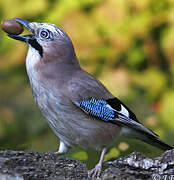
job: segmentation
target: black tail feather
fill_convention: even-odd
[[[169,150],[174,148],[174,147],[171,146],[164,142],[158,138],[151,136],[146,136],[146,138],[140,139],[143,141],[147,143],[152,145],[153,146],[157,147],[163,150]]]

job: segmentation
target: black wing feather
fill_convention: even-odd
[[[129,118],[135,121],[139,122],[137,119],[136,115],[123,103],[117,98],[115,97],[116,98],[106,100],[106,101],[111,107],[117,111],[121,111],[121,105],[125,107],[129,114]]]

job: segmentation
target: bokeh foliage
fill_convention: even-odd
[[[135,112],[139,120],[160,135],[162,139],[174,146],[174,85],[174,11],[174,0],[64,0],[0,0],[0,20],[15,17],[26,19],[30,21],[44,22],[48,22],[56,24],[67,32],[73,41],[75,49],[81,65],[89,72],[101,80],[113,94],[117,96]],[[58,147],[58,138],[54,135],[41,115],[33,101],[27,76],[25,69],[25,59],[27,51],[26,45],[9,38],[4,32],[0,31],[0,145],[1,149],[31,149],[39,151],[56,151]],[[151,146],[141,142],[122,138],[115,143],[108,151],[105,160],[118,157],[133,151],[139,151],[151,156],[157,156],[161,151]],[[87,161],[88,167],[92,167],[99,157],[99,152],[90,149],[86,151],[77,148],[70,151],[67,156]]]

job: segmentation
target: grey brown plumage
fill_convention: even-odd
[[[26,42],[29,46],[29,49],[26,61],[26,66],[34,98],[40,109],[43,115],[55,133],[60,139],[60,147],[57,154],[61,154],[67,152],[69,148],[74,146],[89,147],[97,149],[103,149],[100,161],[93,172],[95,175],[99,175],[101,170],[101,165],[106,149],[105,147],[120,136],[125,135],[142,140],[150,144],[161,148],[162,149],[171,149],[172,147],[161,141],[157,135],[147,128],[142,125],[137,119],[134,113],[125,105],[111,94],[103,84],[94,77],[81,68],[77,59],[71,40],[65,32],[56,26],[49,23],[30,23],[24,20],[16,18],[18,19],[14,20],[22,24],[34,33],[30,35],[21,36],[9,35],[12,38]]]

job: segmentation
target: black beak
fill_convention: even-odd
[[[19,40],[24,42],[28,42],[30,39],[34,38],[34,35],[32,34],[21,36],[8,34],[8,36],[14,39]],[[14,20],[19,23],[26,27],[28,29],[32,32],[34,33],[34,30],[29,27],[29,24],[30,22],[26,20],[18,18],[15,18]]]

